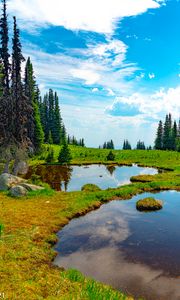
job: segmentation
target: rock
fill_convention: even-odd
[[[35,185],[26,183],[21,183],[20,186],[21,186],[27,190],[28,191],[34,191],[43,190],[44,188],[40,186]]]
[[[17,167],[18,169],[18,174],[22,175],[26,175],[28,171],[28,164],[26,162],[22,161],[20,162],[19,162]]]
[[[3,191],[9,190],[10,188],[21,183],[25,181],[25,180],[19,177],[15,176],[12,175],[7,173],[4,173],[0,175],[0,190]]]
[[[149,197],[150,198],[147,198],[140,200],[136,203],[136,206],[137,210],[142,211],[154,211],[162,209],[163,205],[163,202],[161,200],[157,200],[153,198]]]
[[[22,186],[18,185],[13,187],[10,189],[10,195],[14,197],[21,197],[26,196],[28,192],[27,189]]]

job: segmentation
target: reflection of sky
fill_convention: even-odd
[[[152,168],[146,168],[135,166],[130,167],[126,166],[121,167],[117,166],[116,166],[115,170],[112,175],[109,171],[108,171],[106,166],[102,165],[90,165],[92,166],[84,167],[79,167],[77,166],[73,167],[73,170],[71,180],[69,183],[68,187],[68,191],[80,190],[82,186],[88,183],[94,184],[98,185],[101,189],[114,188],[115,188],[122,185],[130,183],[130,177],[133,176],[139,175],[146,174],[152,175],[157,174],[157,170]]]
[[[179,215],[180,209],[180,201],[179,193],[166,191],[154,195],[147,193],[133,197],[131,201],[113,201],[104,205],[99,209],[90,213],[83,217],[71,221],[59,234],[60,240],[56,248],[60,253],[55,260],[55,264],[68,268],[76,268],[83,272],[85,275],[92,276],[96,279],[109,284],[124,291],[132,293],[138,297],[143,296],[148,300],[180,300],[180,280],[178,276],[180,268],[180,233],[179,235],[180,221]],[[163,210],[157,212],[147,213],[138,212],[135,208],[136,201],[148,196],[153,196],[158,199],[163,200],[164,205]]]

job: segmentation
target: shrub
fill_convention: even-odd
[[[107,156],[107,160],[112,161],[116,160],[115,159],[115,155],[111,150]]]

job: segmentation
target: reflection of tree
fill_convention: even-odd
[[[32,175],[35,174],[39,176],[41,181],[42,181],[49,184],[52,188],[58,191],[62,191],[63,190],[67,191],[69,182],[71,179],[71,177],[73,169],[69,166],[58,166],[54,165],[50,166],[42,165],[35,168],[36,169],[32,168],[30,169],[26,177],[27,178],[31,178]]]
[[[114,171],[116,170],[116,166],[112,165],[107,165],[106,167],[107,171],[111,174],[109,175],[113,175]]]

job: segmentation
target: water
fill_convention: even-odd
[[[175,191],[166,191],[155,194],[147,193],[133,197],[132,200],[114,201],[104,205],[99,209],[90,213],[83,217],[73,220],[59,232],[59,242],[55,248],[60,253],[56,258],[54,263],[59,266],[67,268],[76,268],[86,275],[108,284],[127,293],[150,300],[180,300],[180,193]],[[144,198],[149,196],[152,196],[163,201],[164,206],[161,211],[145,213],[137,211],[135,205],[137,200]]]
[[[76,166],[69,167],[59,166],[49,166],[41,165],[35,169],[30,169],[26,177],[31,179],[32,173],[39,175],[41,180],[51,185],[51,187],[59,191],[76,191],[81,190],[82,186],[88,183],[96,184],[102,189],[106,189],[110,187],[115,188],[122,185],[130,183],[130,177],[133,176],[145,174],[148,175],[153,175],[158,173],[158,170],[151,168],[138,167],[137,165],[129,166],[116,166],[112,165],[108,166],[102,165]]]

